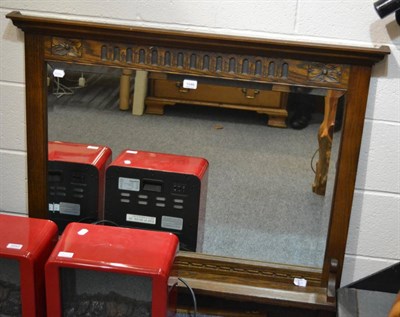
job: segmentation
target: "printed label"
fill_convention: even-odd
[[[192,80],[187,79],[183,80],[183,88],[189,89],[193,89],[193,90],[197,89],[197,82],[196,80]]]
[[[56,77],[63,78],[65,75],[65,71],[61,69],[55,69],[53,72],[54,77]]]
[[[22,244],[8,243],[6,248],[9,249],[14,249],[18,250],[22,249],[23,245]]]
[[[89,230],[85,228],[82,229],[78,231],[78,235],[85,235]]]
[[[118,188],[119,190],[138,191],[140,190],[140,181],[139,179],[129,178],[119,177],[118,184]]]
[[[162,216],[161,225],[162,228],[177,230],[181,231],[183,228],[183,219],[181,218],[165,216]]]
[[[152,217],[140,215],[132,214],[127,214],[126,217],[126,221],[135,222],[139,223],[155,225],[156,223],[156,217]]]
[[[59,210],[60,214],[64,214],[68,215],[79,216],[80,214],[80,205],[78,204],[64,202],[60,202],[59,206]]]
[[[72,258],[74,254],[75,253],[69,252],[60,251],[58,254],[58,257],[68,258]]]
[[[294,278],[294,283],[296,286],[305,287],[306,287],[307,283],[307,280],[303,278]]]

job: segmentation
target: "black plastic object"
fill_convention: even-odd
[[[368,317],[387,316],[395,300],[397,294],[400,290],[400,262],[385,269],[357,281],[339,289],[338,291],[337,312],[337,317]]]
[[[374,3],[374,6],[380,18],[384,18],[390,14],[395,12],[400,9],[400,0],[379,0]],[[396,19],[398,15],[396,12]]]

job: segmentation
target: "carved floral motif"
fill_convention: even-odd
[[[54,37],[56,38],[52,38],[52,54],[62,56],[81,57],[82,53],[82,44],[80,40],[66,39],[62,38],[58,38]]]
[[[330,64],[312,63],[311,65],[310,63],[308,70],[308,74],[309,80],[318,82],[339,83],[341,78],[342,72],[342,68],[340,65]]]

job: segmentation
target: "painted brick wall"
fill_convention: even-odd
[[[400,27],[395,23],[393,15],[381,20],[374,11],[372,1],[360,0],[238,0],[232,1],[192,0],[175,0],[99,1],[89,0],[73,1],[3,0],[0,4],[0,51],[1,55],[0,68],[0,210],[27,213],[26,150],[24,96],[24,67],[23,34],[3,16],[14,9],[29,14],[76,19],[193,31],[328,43],[362,45],[384,44],[390,46],[392,53],[387,60],[375,66],[371,84],[352,215],[342,284],[346,284],[383,268],[400,260],[400,94]]]

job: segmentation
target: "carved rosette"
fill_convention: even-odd
[[[80,57],[82,56],[82,42],[79,40],[67,39],[54,37],[53,39],[52,37],[52,44],[51,48],[52,50],[52,54],[61,56]]]
[[[342,74],[342,69],[341,65],[329,64],[313,63],[309,65],[308,72],[308,79],[311,81],[315,82],[338,83],[340,82]]]

